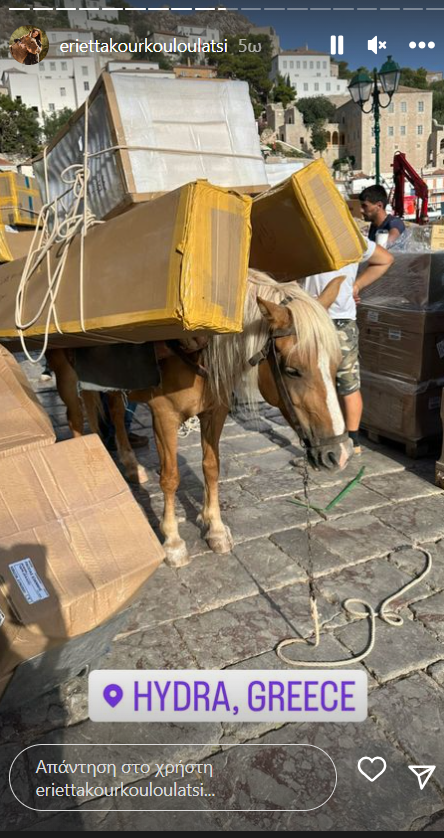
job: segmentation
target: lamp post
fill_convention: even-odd
[[[380,109],[385,109],[389,106],[393,96],[398,88],[401,71],[399,66],[389,55],[379,72],[374,68],[373,73],[373,79],[365,70],[359,72],[352,78],[348,87],[352,100],[360,106],[362,112],[366,114],[374,112],[375,130],[375,147],[376,151],[375,158],[376,184],[380,184]],[[387,104],[383,105],[381,101],[382,93],[389,97]],[[371,108],[366,109],[365,105],[372,98]]]

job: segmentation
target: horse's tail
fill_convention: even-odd
[[[81,395],[84,405],[90,430],[94,433],[100,434],[100,420],[104,418],[104,411],[102,402],[99,392],[90,390],[82,390]]]

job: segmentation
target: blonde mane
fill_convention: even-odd
[[[317,364],[318,355],[323,349],[330,360],[339,361],[339,344],[336,331],[325,309],[296,282],[279,283],[265,273],[250,269],[248,273],[246,298],[244,308],[244,331],[238,334],[216,335],[209,343],[206,350],[205,364],[209,371],[209,385],[218,401],[229,404],[235,390],[253,411],[258,401],[258,366],[252,367],[248,360],[265,346],[269,333],[268,324],[261,314],[257,302],[257,296],[278,304],[285,298],[291,298],[291,302],[287,303],[292,315],[297,337],[297,350],[302,361],[310,365]]]

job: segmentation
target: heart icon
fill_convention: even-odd
[[[383,758],[378,756],[373,758],[365,756],[359,760],[358,765],[358,769],[365,778],[371,782],[373,782],[379,778],[385,771],[387,767],[386,762]],[[374,776],[370,776],[366,772],[361,766],[366,761],[373,763],[378,762],[382,764],[382,766],[378,773]]]

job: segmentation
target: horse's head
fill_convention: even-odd
[[[335,387],[335,377],[340,358],[340,350],[336,331],[326,311],[335,299],[342,281],[342,276],[329,284],[317,302],[300,289],[292,294],[292,299],[284,298],[280,305],[257,296],[259,309],[268,326],[269,336],[266,346],[250,363],[255,363],[263,359],[259,366],[258,383],[262,396],[271,404],[278,407],[286,419],[305,443],[309,459],[313,466],[331,469],[344,468],[352,452],[352,443],[348,438]]]
[[[39,45],[34,37],[30,34],[23,37],[21,41],[24,47],[26,47],[27,52],[34,55],[38,53],[40,49]]]

